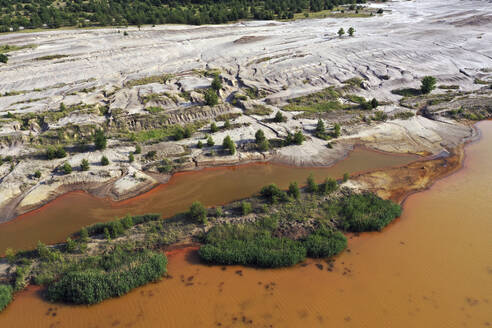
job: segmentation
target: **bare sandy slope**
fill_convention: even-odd
[[[128,115],[147,115],[143,96],[155,94],[172,94],[159,103],[168,111],[172,122],[185,123],[200,119],[213,119],[222,113],[243,112],[227,102],[233,93],[246,87],[256,87],[267,92],[267,96],[253,101],[259,104],[268,103],[275,113],[289,98],[310,93],[331,86],[341,86],[343,81],[356,77],[364,79],[363,86],[357,94],[369,99],[375,97],[388,104],[380,108],[389,113],[401,109],[398,103],[401,97],[390,92],[396,88],[419,87],[421,78],[426,75],[434,75],[440,84],[457,85],[463,91],[472,91],[484,87],[475,80],[492,80],[492,5],[490,1],[472,0],[424,0],[420,1],[396,1],[372,5],[384,8],[385,14],[367,18],[315,19],[286,22],[246,22],[216,26],[164,26],[122,29],[66,30],[0,35],[0,44],[22,45],[37,44],[36,48],[11,52],[8,65],[0,65],[0,94],[14,93],[0,98],[0,114],[12,113],[20,115],[57,110],[62,102],[68,106],[80,103],[107,105],[111,112],[106,116],[93,112],[73,113],[43,127],[33,123],[27,128],[21,129],[21,122],[5,120],[0,121],[0,155],[29,156],[38,150],[29,145],[29,137],[45,131],[71,125],[113,125],[116,110]],[[138,158],[132,165],[126,161],[133,147],[113,139],[106,151],[87,154],[70,153],[67,159],[51,161],[32,157],[13,166],[0,165],[0,207],[3,219],[36,207],[64,191],[81,188],[117,198],[125,197],[156,184],[160,179],[145,171],[145,163]],[[327,165],[343,157],[353,144],[361,143],[377,149],[396,152],[437,153],[457,145],[473,133],[469,127],[444,119],[434,119],[418,116],[408,120],[393,120],[383,123],[344,125],[341,139],[329,150],[321,139],[311,138],[301,146],[290,146],[266,154],[239,151],[236,156],[209,158],[193,146],[203,135],[203,131],[184,141],[144,146],[144,151],[157,150],[167,157],[190,150],[186,164],[190,168],[252,160],[274,159],[298,165]],[[309,134],[317,123],[314,118],[290,120],[286,124],[266,123],[256,116],[243,115],[232,122],[243,125],[228,132],[219,132],[212,135],[217,146],[228,133],[238,145],[253,140],[256,129],[263,128],[268,138],[281,137],[298,128]],[[190,91],[190,103],[200,102],[203,98],[197,90],[210,86],[210,79],[195,72],[219,68],[225,84],[220,96],[225,104],[211,108],[186,111],[186,101],[178,97],[184,91]],[[67,176],[56,173],[56,168],[67,160],[75,167],[84,158],[89,158],[92,171],[75,173]],[[174,74],[171,82],[125,87],[130,80],[165,73]],[[335,34],[341,26],[347,30],[351,25],[356,29],[355,36],[339,38]],[[112,163],[104,168],[97,163],[104,153]],[[40,180],[33,179],[32,173],[39,168],[43,174]],[[46,60],[38,60],[54,54],[57,58]],[[131,125],[131,129],[146,129],[140,125]],[[336,116],[327,123],[344,120]],[[290,118],[297,113],[285,113]]]

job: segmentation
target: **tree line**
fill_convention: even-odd
[[[244,19],[270,20],[275,19],[288,19],[293,18],[295,13],[310,11],[314,12],[333,8],[338,5],[360,3],[366,0],[223,0],[190,0],[186,1],[178,0],[111,0],[107,1],[93,0],[88,1],[76,0],[57,1],[53,0],[0,0],[0,32],[8,32],[11,28],[18,31],[19,27],[30,28],[38,28],[42,27],[55,28],[66,26],[117,26],[151,24],[166,24],[170,23],[200,25],[205,24],[219,24]]]

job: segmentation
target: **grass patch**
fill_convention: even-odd
[[[20,46],[14,45],[10,45],[6,44],[8,45],[0,45],[0,54],[3,54],[24,49],[33,49],[37,47],[37,45],[31,44]]]
[[[164,74],[160,75],[155,75],[142,78],[138,79],[131,80],[125,83],[125,87],[131,88],[135,86],[144,85],[154,83],[161,83],[163,84],[170,80],[174,75],[170,74]]]
[[[263,105],[258,105],[256,104],[251,107],[253,108],[247,109],[244,113],[247,115],[252,115],[265,116],[269,115],[273,113],[273,110]]]
[[[289,104],[281,108],[286,111],[300,111],[316,113],[317,112],[327,112],[335,110],[345,109],[348,107],[342,104],[339,100],[340,95],[332,86],[321,91],[307,95],[295,98],[289,99],[288,102]]]

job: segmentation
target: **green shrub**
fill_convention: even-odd
[[[307,251],[307,255],[310,257],[317,258],[330,257],[335,255],[339,253],[346,248],[347,244],[347,239],[341,232],[337,231],[332,231],[325,228],[321,228],[316,231],[312,234],[308,236],[304,242],[304,246],[306,247]]]
[[[219,130],[219,129],[214,121],[213,123],[212,121],[210,129],[212,133],[218,132]]]
[[[83,159],[81,162],[81,170],[84,171],[88,171],[90,167],[89,163],[87,159]]]
[[[62,171],[64,174],[68,174],[72,173],[72,166],[67,162],[66,161],[62,167]]]
[[[275,184],[270,184],[270,185],[263,187],[260,192],[261,197],[265,198],[265,199],[271,203],[275,203],[278,201],[287,201],[288,197],[286,193],[278,188]]]
[[[307,184],[306,191],[313,193],[318,191],[318,186],[315,181],[314,178],[313,174],[311,173],[307,179]]]
[[[297,184],[297,182],[291,182],[289,185],[288,191],[288,195],[296,199],[298,199],[300,195],[300,192],[299,188]]]
[[[196,201],[194,202],[193,202],[189,210],[188,215],[192,220],[198,223],[204,224],[207,223],[207,210],[200,202]]]
[[[81,269],[67,272],[60,279],[49,286],[46,293],[47,298],[51,301],[58,302],[64,302],[76,304],[93,304],[98,303],[108,298],[121,296],[127,293],[133,289],[159,279],[166,273],[167,259],[162,253],[156,253],[149,251],[130,252],[117,249],[113,252],[101,257],[96,257],[92,259],[94,266],[93,268]]]
[[[218,104],[218,97],[216,91],[212,90],[214,89],[210,89],[205,92],[205,101],[208,106],[214,106]]]
[[[231,136],[226,136],[223,141],[223,146],[224,150],[228,151],[231,154],[229,155],[234,155],[236,151],[236,147],[235,144],[230,137]]]
[[[98,130],[95,134],[94,139],[96,149],[101,150],[105,149],[107,144],[107,139],[103,131],[102,130]]]
[[[62,158],[66,157],[66,151],[61,147],[57,147],[49,146],[46,150],[46,155],[47,159],[51,160],[57,158]]]
[[[326,178],[324,183],[321,188],[321,192],[324,194],[328,194],[334,191],[338,188],[338,185],[336,180],[331,178]]]
[[[422,79],[421,84],[421,92],[424,94],[428,94],[433,90],[436,88],[436,78],[435,78],[431,76],[426,76]]]
[[[241,207],[242,215],[247,215],[252,212],[252,207],[251,203],[244,201],[241,203]]]
[[[380,231],[393,220],[401,215],[401,206],[389,200],[384,200],[372,193],[365,193],[361,194],[354,194],[341,199],[337,205],[338,207],[338,214],[340,218],[339,224],[344,230],[356,232],[371,231]]]
[[[213,140],[211,136],[210,135],[207,139],[207,146],[210,147],[214,146],[215,144],[215,142]]]
[[[101,164],[102,166],[106,166],[109,165],[109,160],[106,156],[102,156],[101,159]]]
[[[11,286],[9,285],[2,285],[4,284],[0,285],[0,312],[6,308],[8,304],[12,301],[12,296],[13,290]]]
[[[207,262],[215,264],[230,265],[242,265],[269,268],[292,266],[304,260],[306,255],[306,250],[300,242],[284,238],[276,238],[268,236],[263,236],[250,239],[232,239],[222,240],[212,244],[206,244],[200,248],[199,253],[200,257]]]

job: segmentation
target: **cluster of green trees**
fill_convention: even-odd
[[[0,312],[7,307],[7,306],[12,300],[12,296],[13,290],[11,286],[9,285],[5,285],[1,284],[0,287]]]
[[[113,252],[100,256],[92,257],[86,260],[81,268],[76,267],[71,271],[64,273],[61,278],[50,285],[46,292],[46,296],[50,301],[71,303],[76,304],[95,304],[109,298],[122,296],[135,288],[159,279],[167,272],[167,259],[165,255],[159,252],[154,252],[146,250],[142,251],[130,251],[117,247]]]
[[[267,268],[292,266],[304,260],[306,256],[315,257],[328,257],[338,254],[347,246],[347,240],[341,232],[334,232],[325,228],[320,228],[303,240],[295,240],[279,237],[273,237],[272,233],[279,224],[272,218],[266,218],[258,223],[241,225],[218,225],[209,230],[204,240],[204,245],[199,249],[199,254],[202,259],[209,263],[227,265],[232,265],[236,264]]]
[[[204,24],[219,24],[244,19],[255,19],[264,20],[293,18],[295,13],[300,13],[304,11],[319,11],[333,8],[337,5],[357,2],[362,4],[363,0],[224,0],[195,0],[191,1],[175,0],[120,0],[98,1],[64,0],[60,1],[50,0],[0,0],[0,32],[6,32],[11,28],[17,31],[20,26],[27,28],[39,28],[45,25],[50,28],[57,28],[63,26],[113,26],[174,23],[199,25]]]
[[[341,134],[341,127],[339,123],[335,123],[331,132],[328,132],[323,121],[324,120],[319,119],[316,126],[314,135],[319,138],[321,139],[328,140],[332,138],[338,138]]]
[[[347,231],[357,232],[370,231],[380,231],[392,221],[401,215],[402,211],[401,206],[389,200],[384,200],[372,193],[363,193],[361,194],[353,194],[339,200],[335,205],[335,207],[339,217],[339,224],[341,228]]]

